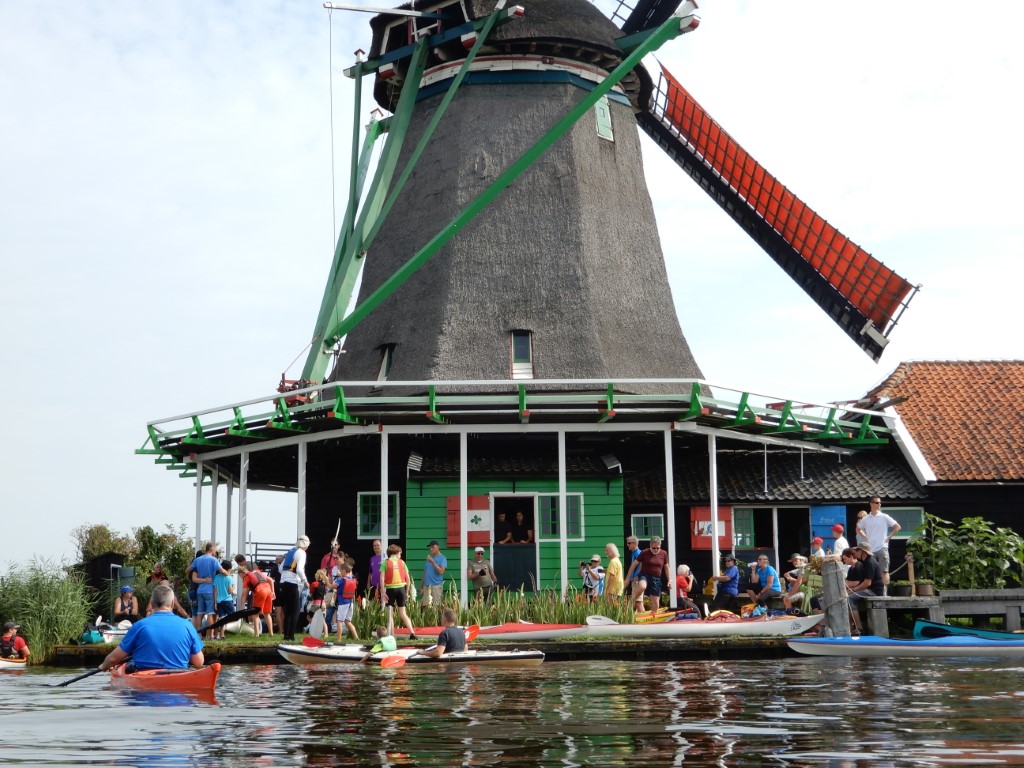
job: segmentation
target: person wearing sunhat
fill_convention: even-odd
[[[726,610],[735,611],[739,588],[740,572],[734,555],[726,554],[723,559],[723,569],[720,575],[711,577],[717,584],[717,592],[711,604],[712,610]]]
[[[485,601],[489,601],[497,588],[498,578],[489,560],[485,559],[485,549],[478,545],[474,551],[474,560],[470,562],[467,571],[467,576],[472,582],[474,598],[478,597]]]
[[[116,624],[122,621],[128,621],[133,623],[141,618],[137,597],[135,597],[132,585],[123,585],[120,589],[118,597],[114,601],[112,622]]]
[[[794,608],[797,602],[802,609],[804,606],[804,596],[806,591],[803,587],[806,567],[808,562],[807,558],[798,553],[794,553],[788,561],[795,567],[783,574],[783,579],[786,590],[783,595],[783,602],[786,610]]]
[[[0,637],[0,657],[5,658],[18,658],[27,660],[30,655],[30,651],[25,640],[18,635],[19,625],[12,621],[7,621],[4,625],[2,637]]]
[[[579,574],[583,580],[583,590],[586,602],[595,602],[603,592],[605,571],[601,564],[601,556],[598,554],[594,554],[589,562],[581,561],[579,570]]]
[[[427,546],[428,550],[424,566],[424,574],[421,585],[421,604],[426,607],[433,605],[441,605],[443,599],[444,581],[444,574],[447,568],[447,560],[445,555],[441,554],[439,542],[433,539]]]
[[[853,555],[859,563],[859,568],[856,572],[851,567],[850,574],[851,578],[846,581],[849,592],[848,598],[856,630],[860,632],[859,604],[865,597],[884,596],[884,585],[883,576],[879,563],[873,555],[870,544],[861,544],[854,548],[845,550]]]

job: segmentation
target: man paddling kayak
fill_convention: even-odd
[[[204,662],[203,643],[198,633],[189,621],[176,616],[172,611],[174,600],[173,590],[165,585],[158,585],[153,590],[150,602],[151,614],[133,625],[115,649],[111,651],[99,666],[99,670],[106,670],[123,663],[130,655],[135,669],[183,669],[189,666],[201,667]]]

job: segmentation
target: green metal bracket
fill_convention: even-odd
[[[192,417],[193,426],[193,430],[182,439],[182,443],[190,445],[198,445],[214,447],[224,447],[228,444],[221,440],[212,439],[205,437],[205,432],[199,420],[198,416],[194,415]]]
[[[871,418],[870,414],[864,414],[857,435],[840,441],[842,445],[861,446],[872,446],[887,445],[889,441],[883,436],[878,434],[873,426],[870,422]]]
[[[360,419],[351,416],[348,412],[343,390],[340,385],[335,388],[335,404],[332,410],[327,414],[328,418],[342,421],[348,423],[357,425],[363,423]]]
[[[429,419],[440,424],[446,424],[450,422],[439,414],[437,407],[436,396],[436,388],[431,384],[428,388],[428,410],[425,415]]]
[[[837,407],[831,408],[820,433],[811,435],[811,439],[819,440],[836,439],[849,439],[853,436],[842,429],[835,418],[838,411]]]
[[[268,439],[268,436],[253,431],[248,428],[240,407],[233,407],[234,417],[231,425],[225,430],[225,434],[230,436],[250,439],[263,440]]]
[[[768,434],[783,434],[797,432],[808,432],[808,427],[800,422],[793,413],[793,401],[790,400],[785,402],[780,415],[778,427],[765,433]]]
[[[518,386],[518,397],[519,419],[521,423],[528,423],[531,415],[527,405],[526,387],[522,384]]]
[[[709,415],[710,409],[704,406],[701,399],[701,386],[696,382],[691,385],[690,404],[687,413],[677,419],[679,421],[693,420],[699,416]]]
[[[608,421],[616,416],[616,412],[614,408],[614,384],[608,383],[606,392],[604,408],[599,410],[600,416],[598,423],[603,423]]]
[[[294,423],[284,397],[279,397],[275,399],[275,406],[276,416],[266,423],[268,428],[283,430],[300,433],[305,433],[310,430],[306,427]]]
[[[471,202],[464,210],[445,226],[389,278],[361,303],[340,323],[326,332],[325,339],[341,338],[396,291],[406,280],[435,255],[470,221],[506,189],[576,123],[585,114],[649,53],[681,34],[678,18],[671,18],[659,27],[648,39],[621,62],[610,75],[597,85],[540,139]]]
[[[737,407],[735,418],[725,425],[728,428],[744,426],[761,423],[761,417],[754,412],[748,404],[749,397],[749,393],[744,392],[741,396],[740,402]]]

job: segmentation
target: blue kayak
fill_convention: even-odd
[[[1024,634],[1006,631],[969,627],[953,625],[922,620],[916,620],[913,630],[913,636],[920,639],[942,637],[953,635],[960,636],[969,636],[997,640],[1024,640]]]
[[[901,640],[872,636],[837,638],[816,637],[796,638],[786,640],[790,648],[802,654],[825,656],[864,657],[1024,657],[1024,638],[1019,636],[1015,639],[991,639],[965,635],[951,635],[925,639]]]

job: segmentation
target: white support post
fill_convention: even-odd
[[[219,472],[215,467],[211,474],[211,525],[209,542],[218,542],[217,534],[218,522],[218,503],[219,481]]]
[[[567,481],[566,458],[566,434],[564,430],[558,430],[557,435],[558,465],[559,523],[559,542],[560,568],[562,575],[562,600],[566,598],[569,586],[568,564],[567,521]]]
[[[674,609],[677,607],[677,590],[675,586],[675,576],[678,548],[676,536],[676,529],[674,495],[674,477],[672,439],[672,431],[670,426],[663,431],[666,489],[666,520],[667,524],[669,577],[665,586],[669,589],[670,601],[670,607]]]
[[[380,469],[380,480],[381,496],[380,500],[381,524],[382,560],[387,560],[388,539],[390,534],[389,527],[388,465],[389,457],[389,444],[388,433],[385,428],[381,426]]]
[[[459,436],[459,479],[460,517],[460,540],[459,544],[461,568],[461,590],[460,605],[464,608],[468,606],[469,591],[468,576],[469,557],[468,552],[468,434],[463,430]],[[493,549],[490,556],[493,557]]]
[[[202,523],[202,486],[204,473],[204,469],[202,460],[197,460],[196,465],[195,525],[195,551],[199,551],[202,547],[201,525]]]
[[[247,529],[247,506],[248,484],[248,472],[250,455],[248,451],[242,451],[240,456],[239,499],[239,518],[238,533],[239,547],[240,551],[245,551],[245,533]]]
[[[709,469],[709,486],[712,535],[711,555],[712,559],[711,568],[711,573],[716,576],[720,571],[720,556],[718,531],[719,517],[717,471],[717,451],[716,436],[711,433],[708,437]]]
[[[308,443],[302,442],[297,445],[297,519],[296,523],[297,527],[296,537],[306,534],[306,521],[307,459]]]
[[[226,508],[225,512],[226,522],[225,546],[228,551],[233,546],[232,533],[232,506],[233,496],[234,478],[229,475],[226,479]],[[236,549],[236,554],[240,553],[246,554],[244,549]]]

